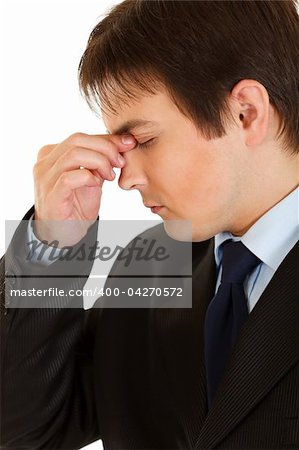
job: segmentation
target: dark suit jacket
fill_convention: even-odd
[[[1,326],[1,448],[20,449],[77,449],[101,437],[106,449],[299,449],[299,421],[298,308],[299,302],[298,243],[285,258],[253,310],[240,335],[211,408],[207,413],[205,370],[203,360],[203,323],[207,306],[214,294],[216,275],[213,249],[214,243],[213,239],[200,243],[193,243],[193,309],[105,309],[93,308],[87,311],[80,309],[6,309],[2,303]],[[6,255],[6,269],[2,258],[1,271],[7,270],[7,284],[17,286],[20,280],[10,276],[22,274],[22,257],[25,227],[19,226]],[[81,278],[63,280],[68,286],[82,287],[90,270],[88,264]],[[148,232],[148,236],[162,232],[164,226],[159,226]],[[40,268],[41,275],[51,273],[51,268]],[[23,219],[29,219],[34,210],[30,209]],[[114,265],[111,274],[117,274],[118,266]],[[113,277],[107,280],[107,286],[113,285]]]

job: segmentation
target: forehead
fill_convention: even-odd
[[[138,126],[139,128],[144,127],[150,128],[161,124],[167,125],[169,123],[179,114],[181,114],[175,104],[170,97],[167,92],[163,90],[159,90],[156,94],[142,94],[142,93],[133,99],[129,99],[125,102],[114,100],[114,108],[116,112],[109,112],[102,110],[102,117],[108,132],[113,134],[118,133],[118,134],[126,132],[128,127],[134,125]]]

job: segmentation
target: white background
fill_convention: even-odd
[[[80,58],[85,48],[88,37],[93,28],[112,5],[119,2],[115,0],[34,0],[7,0],[1,3],[1,120],[1,183],[2,203],[0,220],[1,228],[1,256],[4,251],[4,220],[9,219],[21,219],[34,202],[34,192],[32,170],[39,148],[46,144],[58,143],[76,131],[92,134],[105,133],[105,127],[89,109],[79,93],[77,78],[77,69]],[[115,181],[105,183],[101,214],[102,219],[158,219],[145,209],[137,191],[128,192],[122,191]],[[89,449],[102,449],[101,441],[85,447]]]
[[[1,183],[2,203],[0,220],[1,232],[0,254],[4,254],[4,220],[9,219],[20,220],[34,202],[34,191],[32,170],[38,151],[43,145],[57,143],[77,131],[93,134],[106,133],[104,125],[91,111],[79,93],[77,77],[77,68],[91,30],[118,0],[7,0],[1,3],[1,122],[0,132],[2,154],[1,173]],[[124,191],[118,188],[117,178],[112,182],[105,182],[101,211],[101,219],[158,219],[142,203],[140,194],[136,191]]]

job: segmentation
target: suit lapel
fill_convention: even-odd
[[[192,251],[193,256],[192,297],[193,309],[172,309],[155,311],[155,324],[158,350],[161,356],[161,363],[164,367],[175,410],[179,423],[183,424],[187,439],[191,448],[194,448],[195,440],[199,434],[207,412],[205,370],[203,356],[203,337],[202,332],[205,313],[208,304],[214,294],[216,279],[214,253],[214,239],[200,243],[193,243]]]
[[[282,263],[278,269],[250,315],[239,337],[216,395],[196,442],[195,448],[200,449],[214,448],[258,403],[295,363],[298,359],[298,300],[299,296],[298,265],[299,244],[297,243]]]

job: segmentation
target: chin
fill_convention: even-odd
[[[192,241],[195,242],[202,242],[208,240],[212,238],[218,233],[220,232],[219,227],[213,226],[211,226],[212,221],[208,221],[208,225],[201,224],[197,224],[196,227],[193,222],[192,231]]]
[[[180,241],[186,241],[188,242],[193,240],[192,235],[192,222],[187,220],[182,220],[177,219],[173,220],[164,220],[163,225],[164,225],[164,229],[168,236],[172,238],[173,239]]]

